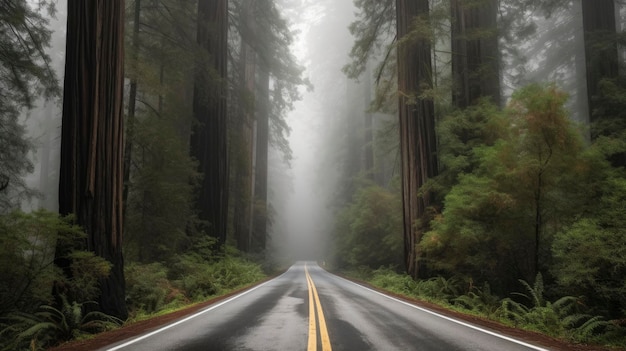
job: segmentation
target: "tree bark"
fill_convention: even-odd
[[[91,1],[69,1],[67,11],[67,40],[62,125],[61,158],[59,193],[59,213],[64,214],[75,214],[77,223],[82,226],[87,234],[86,248],[113,264],[111,274],[100,283],[99,310],[122,319],[127,318],[122,249],[123,148],[124,8],[124,0],[95,0]],[[69,261],[56,259],[63,271],[68,271]],[[56,258],[63,258],[65,253],[57,251]]]
[[[426,180],[437,174],[435,123],[433,100],[418,97],[423,90],[432,87],[431,76],[431,44],[424,38],[401,43],[398,47],[398,78],[401,162],[402,166],[402,187],[404,234],[404,256],[407,273],[416,278],[420,276],[420,254],[417,245],[421,239],[427,220],[425,216],[426,210],[431,204],[431,194],[427,192],[419,196],[419,190]],[[397,0],[397,34],[400,41],[411,29],[412,22],[416,16],[429,16],[429,0]]]
[[[453,93],[453,101],[456,106],[463,109],[469,106],[481,97],[490,97],[495,104],[500,105],[500,90],[498,36],[496,31],[497,25],[497,0],[483,0],[479,2],[463,0],[451,0],[450,4],[451,10],[451,26],[452,72],[454,84]]]
[[[134,138],[134,129],[136,108],[137,82],[136,73],[130,81],[130,87],[128,103],[128,111],[126,123],[126,130],[124,152],[124,171],[123,180],[124,184],[123,193],[123,215],[126,219],[126,213],[128,196],[133,144]],[[139,27],[141,4],[141,0],[135,0],[133,23],[133,34],[132,38],[133,52],[132,59],[134,65],[137,65],[138,54],[139,50]]]
[[[259,67],[258,86],[257,112],[256,125],[256,159],[254,172],[255,176],[254,197],[255,205],[253,247],[256,252],[263,252],[266,246],[266,242],[268,217],[267,194],[268,160],[269,134],[269,110],[270,98],[269,94],[270,82],[269,73],[267,67]]]
[[[251,10],[253,6],[243,6],[241,16],[245,26],[241,29],[240,70],[240,87],[244,103],[240,109],[238,127],[238,146],[237,159],[234,165],[235,183],[233,198],[235,202],[233,221],[234,236],[238,249],[243,252],[250,252],[250,245],[254,199],[253,169],[254,165],[253,159],[255,154],[254,136],[255,130],[253,107],[244,102],[254,100],[256,81],[256,54],[249,43],[254,38],[253,33],[254,27],[254,17]]]
[[[586,65],[587,91],[589,110],[589,118],[592,123],[596,121],[593,114],[596,108],[594,98],[599,93],[598,84],[603,78],[613,78],[618,76],[618,55],[616,35],[615,8],[614,0],[582,0],[582,9],[585,47]]]
[[[206,53],[205,59],[198,63],[194,88],[193,113],[196,120],[191,137],[191,155],[199,161],[199,171],[203,174],[203,178],[196,203],[196,207],[200,220],[206,221],[208,225],[206,229],[207,234],[217,239],[220,247],[225,244],[228,215],[228,164],[227,141],[227,96],[226,79],[227,57],[228,0],[198,0],[197,43]]]

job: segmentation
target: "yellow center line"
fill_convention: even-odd
[[[307,280],[309,300],[309,327],[308,342],[308,346],[307,351],[317,351],[316,323],[314,303],[313,294],[311,286],[311,282],[309,280],[308,272],[306,272],[306,265],[305,270]]]
[[[332,351],[332,349],[321,304],[316,288],[305,264],[305,273],[309,290],[309,332],[308,351],[317,351],[317,337],[315,329],[316,325],[314,308],[313,307],[313,296],[315,301],[317,316],[319,320],[320,333],[322,348],[323,351]]]

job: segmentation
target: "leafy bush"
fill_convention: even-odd
[[[588,342],[595,337],[608,331],[610,323],[603,320],[602,316],[593,316],[580,311],[586,309],[580,298],[569,296],[562,297],[552,303],[544,298],[544,287],[542,275],[538,273],[534,286],[520,279],[520,283],[525,287],[527,293],[514,293],[514,295],[522,297],[529,302],[529,306],[525,305],[510,298],[503,299],[501,303],[500,315],[506,320],[511,321],[517,326],[541,332],[556,337],[565,337],[575,341]]]
[[[357,190],[350,204],[342,210],[338,218],[335,229],[335,255],[338,266],[342,268],[363,266],[376,267],[387,265],[402,265],[402,219],[401,202],[398,194],[376,185],[366,184]]]
[[[153,313],[173,302],[177,302],[184,303],[189,301],[182,291],[172,286],[171,282],[167,278],[167,269],[160,263],[146,264],[142,265],[134,263],[125,267],[127,302],[129,309],[136,311],[140,310],[147,313]]]
[[[497,311],[500,303],[500,297],[496,295],[492,294],[490,286],[487,282],[485,282],[482,289],[472,286],[469,292],[465,294],[452,299],[451,301],[453,305],[478,314],[491,318],[495,317]]]
[[[72,278],[69,279],[58,270],[53,263],[55,253],[54,248],[58,245],[71,245],[77,240],[84,238],[84,234],[78,226],[72,225],[72,217],[61,217],[57,214],[43,210],[30,213],[16,211],[0,217],[0,282],[0,316],[14,310],[32,312],[41,304],[52,304],[53,283],[78,302],[92,300],[95,296],[99,279],[108,275],[111,266],[108,262],[90,252],[75,250],[70,251]]]
[[[82,335],[96,333],[115,328],[122,324],[121,320],[98,311],[85,312],[90,309],[88,304],[95,304],[94,302],[88,303],[69,302],[63,296],[61,307],[57,308],[49,305],[42,305],[33,313],[13,312],[4,318],[0,328],[0,350],[43,350],[60,342],[74,339]]]
[[[422,280],[417,283],[416,288],[417,294],[428,299],[446,303],[450,303],[455,297],[459,296],[461,289],[462,280],[457,277],[452,277],[447,279],[441,276],[437,276],[426,280]]]
[[[370,282],[374,285],[392,292],[409,296],[415,296],[417,282],[408,275],[404,274],[400,274],[389,268],[382,267],[372,273],[373,275]]]

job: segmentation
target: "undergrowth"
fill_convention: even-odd
[[[358,279],[365,280],[378,287],[394,293],[431,302],[456,311],[481,317],[514,327],[538,332],[572,342],[590,344],[599,344],[618,347],[626,347],[626,329],[620,320],[607,320],[602,316],[594,315],[585,304],[583,297],[565,296],[549,302],[544,294],[543,277],[539,274],[532,285],[524,280],[519,280],[525,291],[512,293],[510,297],[502,298],[492,293],[490,287],[487,283],[479,287],[458,277],[447,278],[439,277],[416,281],[407,275],[398,273],[392,269],[384,267],[376,270],[358,269],[347,274]]]
[[[177,261],[167,266],[161,263],[142,264],[132,263],[125,268],[127,300],[132,320],[144,319],[153,315],[176,310],[193,303],[204,301],[213,296],[217,296],[247,285],[257,282],[266,276],[260,265],[238,257],[227,256],[213,261],[204,259],[196,255],[191,254],[180,256]]]

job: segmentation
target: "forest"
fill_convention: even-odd
[[[0,350],[39,350],[173,310],[250,285],[285,269],[296,260],[319,260],[326,268],[396,293],[436,303],[447,308],[577,343],[626,347],[626,79],[624,75],[626,8],[618,0],[229,0],[125,0],[55,1],[0,0]]]

